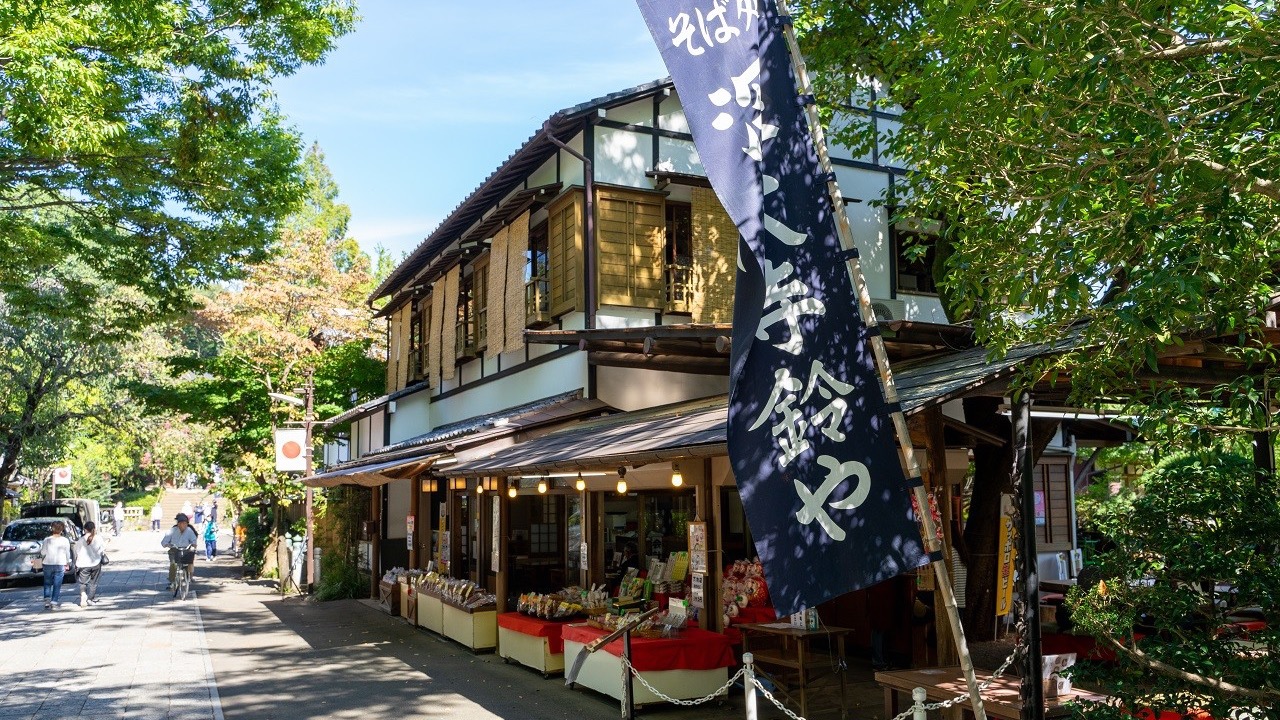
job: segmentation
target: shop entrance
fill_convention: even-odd
[[[576,527],[580,527],[580,499],[562,494],[521,495],[509,502],[509,541],[507,558],[509,597],[508,604],[514,604],[515,597],[522,592],[553,593],[577,581],[576,549],[572,554],[566,549],[570,515],[574,515]],[[568,560],[571,554],[576,562],[571,569]],[[576,535],[581,537],[580,528]]]
[[[619,564],[628,563],[628,549],[634,549],[639,570],[647,570],[650,556],[665,561],[671,552],[688,551],[687,523],[696,519],[696,490],[679,490],[639,491],[625,495],[603,493],[604,540],[605,564],[610,570],[609,584],[615,584],[623,569]]]

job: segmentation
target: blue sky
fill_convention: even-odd
[[[307,68],[277,83],[278,102],[307,143],[319,141],[352,214],[350,232],[368,252],[378,243],[398,254],[411,249],[556,110],[667,75],[634,0],[505,0],[449,2],[438,0],[361,0],[362,23],[336,47],[323,65]]]

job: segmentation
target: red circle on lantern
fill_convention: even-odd
[[[281,452],[286,458],[293,459],[299,457],[302,453],[302,448],[296,441],[287,441],[281,445]]]

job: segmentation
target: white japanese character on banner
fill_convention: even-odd
[[[769,327],[780,322],[786,323],[789,336],[785,342],[775,343],[776,347],[794,355],[799,355],[803,349],[804,340],[798,322],[803,315],[822,316],[826,313],[825,305],[819,300],[809,296],[810,288],[798,279],[792,278],[787,281],[794,271],[792,264],[785,261],[776,267],[767,259],[764,277],[766,288],[763,308],[768,312],[762,316],[754,337],[762,341],[769,340]],[[769,311],[776,304],[776,309]]]
[[[706,49],[695,45],[693,38],[695,30],[688,13],[680,13],[673,17],[668,19],[669,32],[673,33],[672,45],[676,47],[684,46],[691,56],[699,56],[705,53]],[[703,34],[705,38],[705,28]],[[699,20],[701,16],[699,12]]]
[[[713,29],[714,38],[716,43],[723,44],[739,36],[741,31],[729,24],[729,19],[727,15],[727,0],[716,0],[715,7],[707,12],[705,21],[717,21],[721,24]]]
[[[858,508],[869,497],[871,477],[866,465],[857,461],[840,462],[832,456],[822,455],[817,460],[819,465],[827,469],[827,475],[817,490],[812,492],[799,478],[793,481],[796,490],[802,502],[802,508],[795,514],[798,521],[804,526],[816,520],[821,528],[834,540],[843,541],[847,534],[830,516],[825,506],[829,505],[832,509],[847,510]],[[850,477],[857,478],[854,487],[850,493],[843,498],[828,503],[829,498],[840,484]]]
[[[743,26],[744,30],[750,31],[757,21],[759,13],[758,4],[758,0],[737,0],[736,4],[737,8],[737,18],[743,21]]]
[[[756,430],[775,414],[781,414],[781,419],[771,427],[771,435],[777,439],[781,452],[777,458],[779,464],[784,468],[811,446],[803,437],[808,428],[809,424],[798,409],[794,406],[803,385],[799,379],[793,378],[787,368],[782,368],[775,371],[775,382],[769,400],[749,430]]]
[[[778,457],[779,466],[785,467],[811,446],[804,436],[810,426],[819,427],[826,436],[836,441],[843,441],[846,436],[839,430],[849,406],[842,396],[852,392],[853,386],[834,377],[819,360],[814,359],[807,384],[791,376],[789,369],[782,368],[775,371],[775,382],[769,399],[749,430],[756,430],[776,414],[781,417],[771,428],[772,437],[777,438],[781,453]],[[829,403],[809,419],[795,405],[806,403],[815,392]],[[804,395],[799,394],[804,388]]]
[[[723,87],[707,96],[716,107],[723,107],[735,100],[740,107],[751,107],[758,111],[755,118],[746,125],[747,145],[742,151],[758,163],[763,160],[762,142],[776,138],[779,127],[764,122],[764,105],[759,82],[760,66],[757,58],[743,74],[731,78],[733,93]],[[791,228],[772,216],[766,214],[764,218],[765,229],[789,247],[800,245],[807,239],[804,234]],[[733,125],[733,115],[722,111],[712,120],[712,127],[721,132],[729,130]],[[766,174],[763,178],[763,191],[766,196],[779,188],[779,180]]]
[[[816,390],[819,396],[830,402],[813,417],[813,424],[821,428],[824,435],[837,442],[845,441],[846,436],[839,428],[848,409],[847,401],[842,396],[847,395],[854,389],[853,385],[844,382],[831,375],[820,361],[814,359],[805,393],[799,400],[803,403],[807,402]]]

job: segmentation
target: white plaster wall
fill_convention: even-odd
[[[410,513],[411,485],[412,480],[398,480],[388,483],[385,487],[387,498],[387,538],[392,539],[405,539],[407,535],[407,517]]]
[[[874,207],[865,203],[846,203],[846,213],[848,217],[856,246],[859,250],[861,267],[871,296],[875,298],[890,298],[891,286],[889,273],[891,249],[888,239],[888,226],[885,219],[886,209],[879,207]],[[862,173],[867,176],[876,173]]]
[[[657,168],[667,171],[693,175],[706,176],[694,144],[690,141],[661,137],[659,141],[659,150]]]
[[[607,110],[605,115],[609,119],[624,123],[649,127],[653,127],[653,108],[651,99],[646,99]]]
[[[430,422],[430,412],[429,391],[424,390],[396,399],[397,411],[390,416],[390,439],[392,444],[426,433],[431,429]]]
[[[690,129],[677,93],[673,89],[671,94],[660,103],[659,114],[659,125],[661,129],[677,132],[688,133]]]
[[[384,438],[385,436],[385,410],[380,410],[369,417],[369,439],[368,448],[370,452],[377,450],[385,446]]]
[[[472,387],[447,398],[433,403],[431,410],[432,427],[437,427],[531,402],[562,393],[587,388],[587,353],[575,352],[570,354],[521,371],[508,376]]]
[[[556,174],[557,170],[556,160],[554,156],[546,161],[529,176],[526,182],[529,187],[536,187],[551,184],[557,182]]]
[[[565,189],[575,185],[582,185],[584,181],[584,175],[581,162],[572,155],[563,150],[559,150],[560,166],[561,175],[560,180]],[[579,133],[566,142],[565,144],[581,153],[583,148],[583,134]]]
[[[352,425],[352,442],[356,457],[363,456],[369,452],[369,428],[370,422],[368,417],[356,421]]]
[[[596,319],[596,327],[602,329],[612,329],[636,327],[645,327],[655,325],[655,315],[658,311],[654,309],[636,308],[606,305],[598,309]]]
[[[837,114],[831,123],[831,135],[853,126],[870,126],[872,122],[870,116],[858,114]],[[863,153],[855,155],[845,146],[833,144],[829,149],[831,156],[837,158],[859,160],[865,162],[873,162],[874,154],[870,147]]]
[[[621,410],[630,411],[721,394],[728,393],[728,377],[701,375],[644,369],[600,366],[597,370],[597,395],[600,400]]]
[[[644,175],[649,168],[652,151],[652,139],[648,136],[629,131],[598,127],[595,130],[595,146],[594,169],[596,182],[634,187],[653,188],[652,180]]]
[[[482,377],[482,367],[483,361],[477,358],[469,361],[459,366],[457,372],[462,384],[466,384],[474,382]]]

